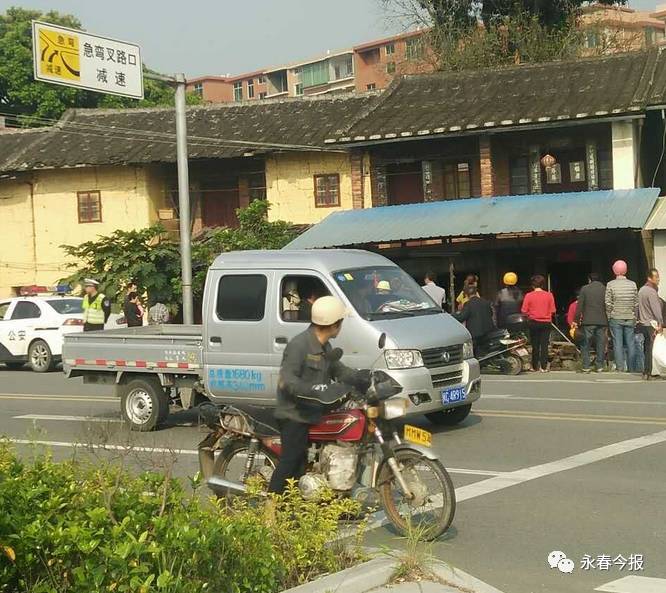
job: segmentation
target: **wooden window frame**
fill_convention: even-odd
[[[339,173],[329,173],[325,174],[317,174],[313,176],[314,192],[314,202],[316,208],[333,208],[340,207],[341,203],[340,188],[340,177]],[[336,203],[332,204],[327,203],[325,204],[320,204],[318,199],[318,195],[317,186],[318,179],[328,178],[330,177],[335,177],[337,181],[337,196]]]
[[[442,162],[442,178],[444,193],[445,194],[447,193],[447,178],[451,173],[454,188],[455,196],[451,197],[446,194],[444,198],[446,200],[453,200],[468,199],[474,197],[473,193],[472,176],[472,166],[470,160],[450,160]],[[469,191],[467,196],[461,196],[461,192],[460,175],[462,171],[459,168],[460,165],[467,165],[466,176],[466,180]],[[447,167],[451,167],[454,169],[451,172],[447,171]]]
[[[88,191],[83,191],[77,192],[77,212],[78,220],[79,224],[98,223],[103,222],[101,192],[98,190],[92,190]],[[94,220],[86,220],[82,219],[81,212],[81,201],[83,196],[87,196],[88,200],[91,195],[96,195],[98,204],[99,218]]]

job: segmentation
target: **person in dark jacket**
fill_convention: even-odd
[[[479,295],[475,284],[465,287],[465,295],[467,299],[460,312],[454,313],[454,317],[461,322],[465,322],[466,327],[472,337],[475,352],[483,342],[486,335],[495,329],[493,318],[493,313],[491,303]]]
[[[507,317],[510,315],[520,313],[522,303],[524,296],[521,290],[517,287],[518,277],[516,273],[512,272],[506,272],[503,277],[503,282],[504,286],[498,293],[495,300],[495,309],[497,325],[500,328],[506,328],[507,324]]]
[[[370,384],[370,371],[364,370],[359,371],[346,367],[335,354],[329,341],[339,335],[346,312],[344,304],[334,296],[325,296],[315,301],[311,311],[312,323],[309,328],[292,339],[287,345],[284,352],[278,380],[276,417],[280,425],[282,452],[279,462],[270,480],[269,491],[275,493],[283,492],[288,478],[297,480],[304,474],[310,426],[318,423],[326,410],[342,403],[349,392],[349,384],[365,392]]]
[[[124,314],[128,327],[138,327],[143,326],[143,308],[141,305],[137,292],[130,292],[127,296],[123,309]]]
[[[596,370],[601,373],[604,369],[605,357],[606,335],[608,324],[606,309],[606,287],[600,280],[600,275],[593,271],[589,276],[589,283],[581,289],[577,304],[574,320],[574,327],[582,327],[583,331],[582,356],[583,372],[591,372],[591,347],[593,343],[596,355]]]

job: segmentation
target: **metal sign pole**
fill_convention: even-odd
[[[178,74],[175,78],[176,85],[175,100],[177,164],[179,199],[179,222],[180,240],[183,312],[183,324],[194,324],[193,308],[192,275],[190,205],[187,139],[186,114],[186,81],[183,74]]]

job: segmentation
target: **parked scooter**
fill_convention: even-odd
[[[309,437],[310,444],[306,474],[299,479],[298,486],[305,499],[314,499],[322,489],[329,488],[340,495],[354,498],[370,509],[380,503],[389,520],[400,533],[406,534],[410,525],[420,524],[428,539],[434,539],[446,531],[453,520],[456,504],[455,491],[449,475],[437,456],[430,449],[432,434],[422,429],[405,424],[402,437],[393,421],[406,415],[407,403],[405,399],[393,397],[402,391],[402,386],[383,371],[372,371],[370,387],[366,393],[358,393],[349,388],[348,399],[343,408],[325,415],[319,424],[310,428]],[[209,487],[219,496],[242,495],[246,490],[245,484],[249,477],[258,477],[268,485],[281,453],[279,430],[271,410],[255,407],[217,407],[210,404],[201,407],[202,416],[212,431],[199,446],[200,467]],[[384,348],[385,334],[380,339],[380,349]]]
[[[529,367],[529,352],[526,346],[527,340],[525,334],[526,320],[522,314],[517,313],[507,316],[507,329],[498,329],[486,335],[484,340],[477,347],[476,356],[480,363],[482,372],[494,372],[509,375],[517,375]]]

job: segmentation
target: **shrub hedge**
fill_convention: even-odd
[[[329,498],[325,504],[303,501],[295,488],[276,500],[275,512],[268,518],[263,504],[252,498],[227,505],[190,491],[178,480],[155,473],[133,475],[117,467],[93,465],[80,461],[55,462],[48,453],[24,462],[6,444],[0,443],[0,592],[56,593],[139,592],[191,593],[205,591],[217,593],[271,593],[299,584],[324,573],[339,570],[360,559],[360,545],[349,551],[330,544],[339,534],[340,516],[359,511],[353,501]]]

